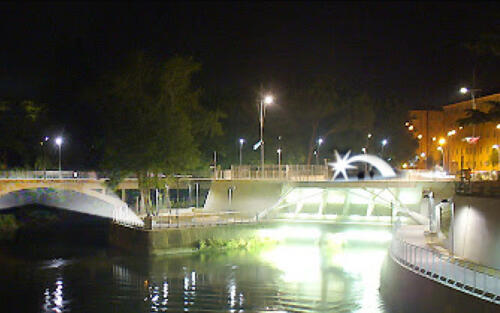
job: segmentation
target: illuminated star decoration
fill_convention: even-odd
[[[336,180],[334,179],[341,173],[346,181],[348,180],[348,176],[346,170],[348,169],[352,169],[357,168],[354,166],[349,164],[349,156],[351,151],[350,150],[341,158],[337,150],[335,150],[336,162],[334,163],[329,163],[334,169],[335,171],[332,180]]]

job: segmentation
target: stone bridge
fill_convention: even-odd
[[[113,194],[106,193],[106,189],[104,185],[104,179],[90,178],[52,178],[48,179],[42,178],[2,178],[0,181],[0,210],[31,204],[39,204],[64,209],[71,211],[98,216],[111,219],[116,222],[129,225],[142,226],[143,222],[128,206],[124,201]],[[128,181],[120,188],[126,188],[127,186],[131,188],[137,188],[137,183]]]

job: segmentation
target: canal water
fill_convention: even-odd
[[[277,245],[252,251],[237,250],[154,257],[145,257],[129,255],[92,240],[84,240],[86,235],[91,233],[93,229],[87,227],[86,232],[77,231],[78,240],[71,239],[69,235],[54,230],[49,240],[41,240],[40,236],[32,235],[32,239],[0,248],[0,312],[9,312],[185,312],[388,312],[379,293],[380,270],[387,253],[388,241],[372,241],[381,234],[372,232],[346,231],[330,233],[328,239],[318,243],[317,233],[308,229],[289,227],[285,230],[292,237]],[[293,240],[294,236],[301,240]]]

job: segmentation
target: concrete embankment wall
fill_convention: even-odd
[[[448,287],[416,274],[402,267],[387,256],[381,271],[381,276],[380,291],[385,303],[392,309],[391,312],[420,313],[424,312],[429,313],[441,313],[445,312],[464,313],[475,312],[479,313],[494,312],[498,312],[499,306],[493,303],[488,302]]]
[[[500,198],[494,198],[467,196],[457,195],[453,197],[455,205],[455,218],[454,253],[459,256],[480,264],[495,268],[500,270]]]
[[[253,217],[264,210],[273,206],[278,202],[282,193],[283,183],[279,182],[257,181],[213,181],[204,207],[203,208],[219,212],[234,211],[238,212],[243,215],[249,217]]]
[[[109,235],[109,243],[114,246],[130,252],[134,254],[160,254],[193,251],[201,240],[228,240],[241,239],[246,240],[255,237],[259,228],[267,227],[266,224],[238,224],[200,227],[171,228],[158,230],[148,230],[126,227],[112,223]]]

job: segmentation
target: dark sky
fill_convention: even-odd
[[[464,98],[457,93],[459,86],[471,84],[473,65],[477,66],[477,86],[485,93],[500,92],[499,57],[488,56],[476,57],[462,46],[465,42],[479,38],[480,34],[500,28],[500,6],[494,2],[448,3],[330,3],[203,3],[154,4],[35,4],[0,4],[1,51],[0,56],[0,96],[32,97],[55,102],[72,101],[80,88],[84,87],[128,52],[141,49],[161,57],[176,54],[190,54],[203,63],[202,81],[207,87],[219,86],[242,91],[254,90],[260,83],[285,91],[290,81],[325,73],[350,81],[378,96],[393,95],[402,100],[402,105],[417,107],[446,104]]]

